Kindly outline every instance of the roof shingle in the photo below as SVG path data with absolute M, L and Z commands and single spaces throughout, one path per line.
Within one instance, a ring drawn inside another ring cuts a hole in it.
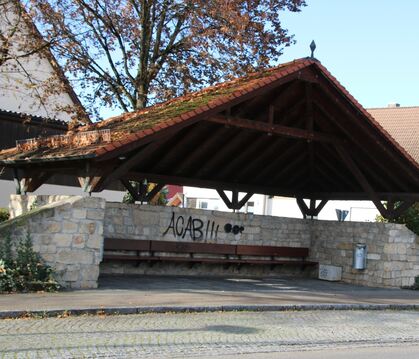
M 419 163 L 419 106 L 417 107 L 397 107 L 375 108 L 366 109 L 374 118 L 412 157 Z

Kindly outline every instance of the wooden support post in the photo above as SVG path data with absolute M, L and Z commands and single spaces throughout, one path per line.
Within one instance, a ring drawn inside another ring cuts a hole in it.
M 13 174 L 15 187 L 16 193 L 17 195 L 21 195 L 22 193 L 20 179 L 19 174 L 19 170 L 17 168 L 13 168 Z
M 388 213 L 386 209 L 380 200 L 379 197 L 370 184 L 364 175 L 353 160 L 349 154 L 344 148 L 340 146 L 336 146 L 336 150 L 340 156 L 342 160 L 349 168 L 360 185 L 370 198 L 375 205 L 378 210 L 383 217 L 387 217 Z
M 123 185 L 134 199 L 134 201 L 139 201 L 140 199 L 140 195 L 138 190 L 131 184 L 129 180 L 124 179 L 120 179 L 120 180 Z
M 161 191 L 165 185 L 166 184 L 156 184 L 156 186 L 149 192 L 145 195 L 144 200 L 147 202 L 151 201 L 157 193 Z
M 309 212 L 309 209 L 304 201 L 304 199 L 299 197 L 296 198 L 297 204 L 302 214 L 304 219 L 308 218 L 307 217 L 307 213 Z
M 247 193 L 239 202 L 238 197 L 239 191 L 237 190 L 232 190 L 232 200 L 229 199 L 225 193 L 224 190 L 218 189 L 217 190 L 217 191 L 223 201 L 229 209 L 236 210 L 240 210 L 247 202 L 252 196 L 255 193 Z
M 308 207 L 303 198 L 297 196 L 296 200 L 304 219 L 305 219 L 309 216 L 310 216 L 312 220 L 313 218 L 318 216 L 320 212 L 324 207 L 328 201 L 329 200 L 322 199 L 318 206 L 316 208 L 316 200 L 311 198 L 310 201 L 310 207 Z
M 387 203 L 387 207 L 386 209 L 387 211 L 386 216 L 382 215 L 387 219 L 392 220 L 400 216 L 401 215 L 411 207 L 415 202 L 414 200 L 409 200 L 409 199 L 402 202 L 398 202 L 400 203 L 397 207 L 395 202 L 394 199 L 390 199 Z

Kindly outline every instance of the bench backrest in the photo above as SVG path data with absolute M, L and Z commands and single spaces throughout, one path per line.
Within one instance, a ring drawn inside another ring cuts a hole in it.
M 216 244 L 210 243 L 175 242 L 171 241 L 161 241 L 139 240 L 105 238 L 104 245 L 104 250 L 122 250 L 143 251 L 160 252 L 183 253 L 192 253 L 232 255 L 263 256 L 292 257 L 297 257 L 299 258 L 308 257 L 309 252 L 309 248 L 266 246 L 242 245 Z
M 151 241 L 151 251 L 156 252 L 188 253 L 223 254 L 229 254 L 234 255 L 236 251 L 236 246 L 234 245 L 223 244 L 201 243 L 182 242 L 164 241 Z
M 150 251 L 151 241 L 149 240 L 139 240 L 121 239 L 105 238 L 104 243 L 104 249 L 107 250 L 127 250 L 146 251 Z
M 307 257 L 309 252 L 308 248 L 285 247 L 267 246 L 240 245 L 237 245 L 237 250 L 236 255 L 263 256 L 268 256 L 289 257 Z

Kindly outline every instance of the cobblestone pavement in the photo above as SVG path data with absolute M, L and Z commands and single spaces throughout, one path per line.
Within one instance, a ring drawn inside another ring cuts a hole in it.
M 245 312 L 178 314 L 152 314 L 108 316 L 89 316 L 37 319 L 5 319 L 0 321 L 0 350 L 3 358 L 149 358 L 203 357 L 243 353 L 262 353 L 325 348 L 392 345 L 401 343 L 412 344 L 419 344 L 419 312 L 409 311 L 308 311 L 304 312 Z

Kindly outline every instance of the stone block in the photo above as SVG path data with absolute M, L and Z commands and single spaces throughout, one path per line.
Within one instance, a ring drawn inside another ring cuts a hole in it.
M 79 233 L 84 234 L 88 234 L 90 235 L 95 234 L 95 233 L 97 226 L 96 222 L 94 221 L 90 222 L 86 222 L 80 223 L 79 228 Z
M 64 249 L 57 252 L 57 262 L 64 264 L 93 264 L 94 261 L 94 257 L 92 252 L 81 249 Z
M 97 249 L 101 248 L 103 245 L 103 236 L 99 235 L 89 235 L 87 241 L 87 246 L 88 248 Z
M 46 233 L 57 233 L 61 232 L 61 224 L 60 222 L 52 221 L 45 221 L 43 224 L 43 231 Z
M 87 210 L 84 208 L 74 208 L 72 212 L 72 217 L 76 219 L 86 219 L 87 214 Z
M 71 245 L 73 237 L 72 234 L 58 233 L 53 236 L 53 240 L 56 245 L 60 247 L 68 247 Z
M 62 232 L 65 233 L 77 233 L 78 231 L 78 225 L 77 223 L 66 220 L 64 220 L 62 224 Z
M 99 266 L 95 266 L 97 265 L 93 266 L 87 266 L 83 268 L 79 271 L 80 275 L 80 280 L 83 281 L 97 281 L 99 274 Z
M 88 209 L 86 214 L 86 218 L 88 219 L 97 220 L 103 220 L 104 218 L 105 213 L 103 210 L 89 209 Z
M 87 238 L 86 240 L 87 235 L 77 234 L 73 234 L 72 237 L 72 247 L 77 248 L 83 248 L 86 246 Z
M 78 270 L 68 270 L 64 272 L 61 277 L 62 279 L 63 280 L 67 282 L 76 282 L 78 279 L 79 281 L 80 271 Z

